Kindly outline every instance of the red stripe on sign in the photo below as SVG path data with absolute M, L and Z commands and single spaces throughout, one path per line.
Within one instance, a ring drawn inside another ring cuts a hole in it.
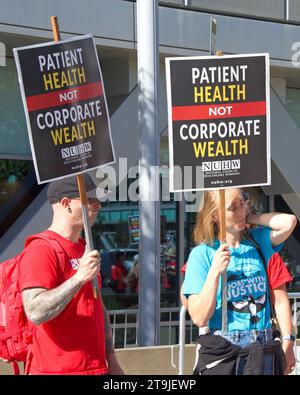
M 266 115 L 266 101 L 258 101 L 260 102 L 237 103 L 213 105 L 206 105 L 184 106 L 176 106 L 172 107 L 172 121 L 195 120 L 207 119 L 228 118 L 234 118 L 255 116 Z
M 40 110 L 53 107 L 56 107 L 92 98 L 99 96 L 103 94 L 102 84 L 98 82 L 75 87 L 71 89 L 62 90 L 49 93 L 45 94 L 30 96 L 26 98 L 27 102 L 28 111 L 33 111 Z

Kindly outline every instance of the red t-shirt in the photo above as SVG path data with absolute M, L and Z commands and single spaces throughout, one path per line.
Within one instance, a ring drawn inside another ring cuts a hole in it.
M 103 309 L 101 299 L 94 299 L 91 282 L 88 282 L 78 291 L 66 307 L 57 317 L 38 326 L 32 325 L 34 331 L 32 349 L 33 355 L 29 370 L 30 374 L 61 374 L 96 375 L 108 373 L 105 346 L 105 334 Z M 50 237 L 57 240 L 65 252 L 65 259 L 63 265 L 59 260 L 52 246 L 44 240 L 33 240 L 26 249 L 20 263 L 20 281 L 21 291 L 27 288 L 42 287 L 50 290 L 59 286 L 75 274 L 78 267 L 78 259 L 82 257 L 85 247 L 85 241 L 81 239 L 76 244 L 51 231 L 46 231 Z
M 275 289 L 284 284 L 288 282 L 292 281 L 292 277 L 289 272 L 284 263 L 279 253 L 274 253 L 269 260 L 267 268 L 267 272 L 271 290 L 272 289 Z

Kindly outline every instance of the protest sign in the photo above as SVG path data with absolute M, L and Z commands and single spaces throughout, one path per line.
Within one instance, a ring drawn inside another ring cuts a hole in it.
M 166 58 L 169 138 L 170 172 L 170 190 L 174 192 L 264 185 L 269 185 L 271 181 L 269 86 L 269 54 L 248 54 L 246 55 Z
M 135 216 L 128 216 L 129 231 L 130 239 L 131 244 L 137 244 L 139 243 L 140 233 L 139 216 L 137 215 L 133 215 Z
M 30 142 L 38 183 L 43 183 L 74 174 L 79 174 L 115 161 L 110 129 L 109 118 L 102 77 L 94 41 L 92 35 L 85 35 L 67 40 L 23 47 L 14 49 L 14 53 L 26 117 Z

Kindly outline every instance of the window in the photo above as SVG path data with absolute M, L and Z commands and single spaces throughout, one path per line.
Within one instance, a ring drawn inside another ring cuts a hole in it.
M 4 154 L 6 158 L 10 155 L 14 157 L 18 156 L 30 158 L 31 154 L 28 135 L 22 101 L 19 87 L 14 59 L 10 58 L 6 58 L 6 67 L 0 67 L 0 149 L 0 156 Z
M 16 193 L 21 184 L 23 180 L 27 175 L 33 168 L 33 163 L 30 161 L 18 160 L 4 159 L 0 159 L 0 205 L 8 201 L 13 194 Z
M 95 247 L 101 251 L 101 268 L 103 291 L 103 299 L 108 309 L 125 309 L 138 307 L 138 278 L 139 264 L 138 260 L 139 246 L 139 229 L 131 228 L 128 217 L 139 215 L 139 206 L 137 202 L 108 202 L 102 202 L 102 207 L 96 220 L 92 230 Z M 163 202 L 163 207 L 161 210 L 161 306 L 177 306 L 178 278 L 176 268 L 176 212 L 174 200 L 169 202 Z
M 298 127 L 299 129 L 300 127 L 300 114 L 299 110 L 300 102 L 300 89 L 291 88 L 287 88 L 286 95 L 286 106 L 287 110 L 294 121 Z

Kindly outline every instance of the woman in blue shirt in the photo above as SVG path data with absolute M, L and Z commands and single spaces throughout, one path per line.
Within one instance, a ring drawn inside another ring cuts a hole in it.
M 296 216 L 281 213 L 251 214 L 247 216 L 249 209 L 241 189 L 226 189 L 225 195 L 226 243 L 220 245 L 219 238 L 219 191 L 213 190 L 204 192 L 202 207 L 198 214 L 194 232 L 194 236 L 197 246 L 191 251 L 187 265 L 185 278 L 182 289 L 182 293 L 188 300 L 188 311 L 194 323 L 200 327 L 208 326 L 211 333 L 221 335 L 233 343 L 245 348 L 257 340 L 263 343 L 271 339 L 272 333 L 270 322 L 271 315 L 268 294 L 268 283 L 264 266 L 255 247 L 251 241 L 246 238 L 246 229 L 249 223 L 258 226 L 251 230 L 252 236 L 259 245 L 268 265 L 271 256 L 282 248 L 282 244 L 291 234 L 297 222 Z M 272 289 L 271 294 L 283 338 L 282 346 L 286 357 L 286 374 L 290 373 L 295 365 L 293 346 L 291 311 L 285 284 L 290 278 L 284 265 L 275 264 L 268 268 L 269 281 Z M 221 275 L 227 272 L 227 298 L 228 332 L 221 332 Z M 272 374 L 272 361 L 265 356 L 265 374 Z M 238 371 L 243 372 L 240 366 Z

